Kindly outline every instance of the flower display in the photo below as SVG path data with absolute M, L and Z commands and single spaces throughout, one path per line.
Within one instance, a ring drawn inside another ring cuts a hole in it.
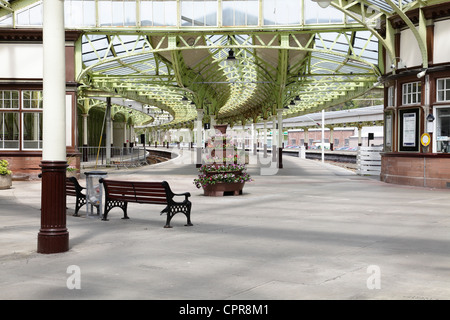
M 207 165 L 203 165 L 199 168 L 199 172 L 204 172 L 202 173 L 209 172 L 227 172 L 242 171 L 246 169 L 245 165 L 241 164 L 236 164 L 232 163 L 234 164 L 225 164 Z
M 209 185 L 213 185 L 217 183 L 242 183 L 252 181 L 250 175 L 246 172 L 238 173 L 234 173 L 230 172 L 228 173 L 218 173 L 210 175 L 204 174 L 199 174 L 198 178 L 194 179 L 194 183 L 197 188 L 205 187 Z
M 235 195 L 242 194 L 243 183 L 252 181 L 250 175 L 246 172 L 245 159 L 245 151 L 239 152 L 231 137 L 228 136 L 224 133 L 218 133 L 216 129 L 216 134 L 209 139 L 206 148 L 206 152 L 202 160 L 204 164 L 199 168 L 199 175 L 193 182 L 197 188 L 204 188 L 204 194 L 210 196 L 223 195 L 230 192 Z M 242 161 L 240 156 L 243 152 L 244 156 Z
M 77 171 L 77 168 L 74 166 L 68 166 L 66 170 L 68 171 L 66 172 L 73 172 Z
M 8 169 L 9 164 L 7 160 L 0 160 L 0 175 L 8 175 L 12 174 L 12 171 Z

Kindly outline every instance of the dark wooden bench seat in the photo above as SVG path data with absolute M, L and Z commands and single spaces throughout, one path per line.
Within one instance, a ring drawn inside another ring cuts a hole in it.
M 76 201 L 75 212 L 72 216 L 78 216 L 78 212 L 82 206 L 86 204 L 86 196 L 83 192 L 84 189 L 85 191 L 85 187 L 83 187 L 79 184 L 77 179 L 74 177 L 67 177 L 66 180 L 66 196 L 72 196 L 76 197 Z
M 122 209 L 124 213 L 123 219 L 128 219 L 127 206 L 129 202 L 146 204 L 166 205 L 160 214 L 167 213 L 165 228 L 171 228 L 170 222 L 174 215 L 180 212 L 184 213 L 187 219 L 187 226 L 192 226 L 190 218 L 191 206 L 191 202 L 187 199 L 191 196 L 189 192 L 178 194 L 173 193 L 166 181 L 160 182 L 130 181 L 120 180 L 99 179 L 103 183 L 105 194 L 104 212 L 102 220 L 108 220 L 108 213 L 113 207 L 118 207 Z M 174 199 L 175 196 L 185 196 L 183 202 L 176 202 Z

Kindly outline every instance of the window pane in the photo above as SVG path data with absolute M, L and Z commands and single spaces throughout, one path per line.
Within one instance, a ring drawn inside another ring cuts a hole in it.
M 10 14 L 0 18 L 0 26 L 7 26 L 12 27 L 13 23 L 12 14 Z
M 111 1 L 106 1 L 100 0 L 98 3 L 98 8 L 99 22 L 100 26 L 111 26 L 112 22 L 112 10 Z
M 234 3 L 230 1 L 227 1 L 222 3 L 222 15 L 223 25 L 226 26 L 232 26 L 234 23 Z
M 154 12 L 153 21 L 155 26 L 160 26 L 164 25 L 164 4 L 163 2 L 155 1 L 157 2 L 153 2 L 153 8 Z
M 112 15 L 112 25 L 115 26 L 123 26 L 124 24 L 124 6 L 122 1 L 114 1 L 111 3 Z
M 215 0 L 213 1 L 206 1 L 205 4 L 205 9 L 206 25 L 209 26 L 217 26 L 217 12 L 218 6 L 217 8 L 217 3 Z
M 263 11 L 264 21 L 264 25 L 275 25 L 276 23 L 276 1 L 274 0 L 263 0 Z
M 96 20 L 95 1 L 91 1 L 87 0 L 83 2 L 83 25 L 86 26 L 95 26 L 96 22 Z
M 0 91 L 0 109 L 18 109 L 19 107 L 19 95 L 18 91 Z
M 257 0 L 224 0 L 222 4 L 222 10 L 223 26 L 237 26 L 258 25 L 258 15 L 259 9 Z
M 19 25 L 29 25 L 29 12 L 30 11 L 26 10 L 25 11 L 18 13 L 16 17 L 16 23 Z
M 441 102 L 446 101 L 450 101 L 450 78 L 446 78 L 448 79 L 438 79 L 437 82 L 437 101 Z
M 152 26 L 153 24 L 153 6 L 151 1 L 141 1 L 140 4 L 140 14 L 141 26 Z
M 181 25 L 184 26 L 190 26 L 194 25 L 194 20 L 193 1 L 191 0 L 185 0 L 181 2 Z
M 30 7 L 29 13 L 30 21 L 30 25 L 34 25 L 37 26 L 42 25 L 42 18 L 43 16 L 42 5 L 38 5 L 31 8 Z
M 41 113 L 23 113 L 23 149 L 42 149 L 42 118 Z
M 263 0 L 263 7 L 264 25 L 279 25 L 300 24 L 302 19 L 301 18 L 301 8 L 302 0 Z
M 181 0 L 181 26 L 217 26 L 217 12 L 218 4 L 216 0 Z
M 449 139 L 450 135 L 450 108 L 439 108 L 437 114 L 436 132 L 437 146 L 437 151 L 446 153 L 450 152 L 450 143 Z
M 177 24 L 177 5 L 176 1 L 166 1 L 164 2 L 165 8 L 164 7 L 165 19 L 165 26 L 176 26 Z
M 402 94 L 402 98 L 403 104 L 417 104 L 421 102 L 421 83 L 419 82 L 415 82 L 413 83 L 409 83 L 403 84 L 402 89 L 403 87 Z
M 0 149 L 19 149 L 19 113 L 0 113 Z
M 250 0 L 249 2 L 248 0 L 247 13 L 247 25 L 258 25 L 259 8 L 258 1 L 256 0 Z
M 238 2 L 240 1 L 236 1 L 235 4 L 235 18 L 234 25 L 239 26 L 244 26 L 246 25 L 246 21 L 245 17 L 246 15 L 247 3 L 244 1 Z
M 124 4 L 124 25 L 127 26 L 136 26 L 136 2 L 134 1 L 125 1 Z
M 26 109 L 41 109 L 43 106 L 42 91 L 24 91 L 22 92 L 23 98 L 23 108 Z

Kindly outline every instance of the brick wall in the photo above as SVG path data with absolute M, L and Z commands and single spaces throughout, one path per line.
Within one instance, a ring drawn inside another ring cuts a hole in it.
M 390 183 L 414 186 L 436 188 L 450 188 L 450 170 L 447 169 L 450 162 L 450 158 L 446 155 L 440 157 L 435 155 L 431 156 L 424 156 L 424 154 L 418 154 L 413 156 L 382 156 L 382 165 L 380 179 L 385 182 Z

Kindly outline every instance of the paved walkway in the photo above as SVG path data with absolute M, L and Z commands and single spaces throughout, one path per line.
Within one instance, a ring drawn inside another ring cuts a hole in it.
M 166 163 L 129 170 L 109 170 L 108 177 L 142 180 L 167 180 L 175 192 L 191 192 L 193 227 L 185 227 L 184 214 L 176 215 L 172 221 L 173 229 L 164 229 L 165 216 L 160 216 L 158 206 L 129 204 L 129 220 L 121 220 L 121 209 L 111 210 L 108 222 L 86 217 L 84 206 L 81 217 L 72 217 L 74 202 L 69 198 L 67 221 L 70 237 L 70 250 L 65 253 L 46 255 L 36 253 L 37 235 L 40 225 L 40 182 L 14 182 L 12 190 L 0 190 L 0 299 L 217 299 L 450 299 L 450 190 L 434 190 L 385 184 L 371 178 L 358 176 L 348 170 L 314 161 L 284 156 L 284 169 L 262 172 L 256 163 L 248 165 L 254 181 L 245 185 L 242 196 L 206 197 L 192 183 L 197 173 L 190 152 L 184 150 L 181 156 Z M 80 271 L 81 289 L 68 289 L 69 265 Z

